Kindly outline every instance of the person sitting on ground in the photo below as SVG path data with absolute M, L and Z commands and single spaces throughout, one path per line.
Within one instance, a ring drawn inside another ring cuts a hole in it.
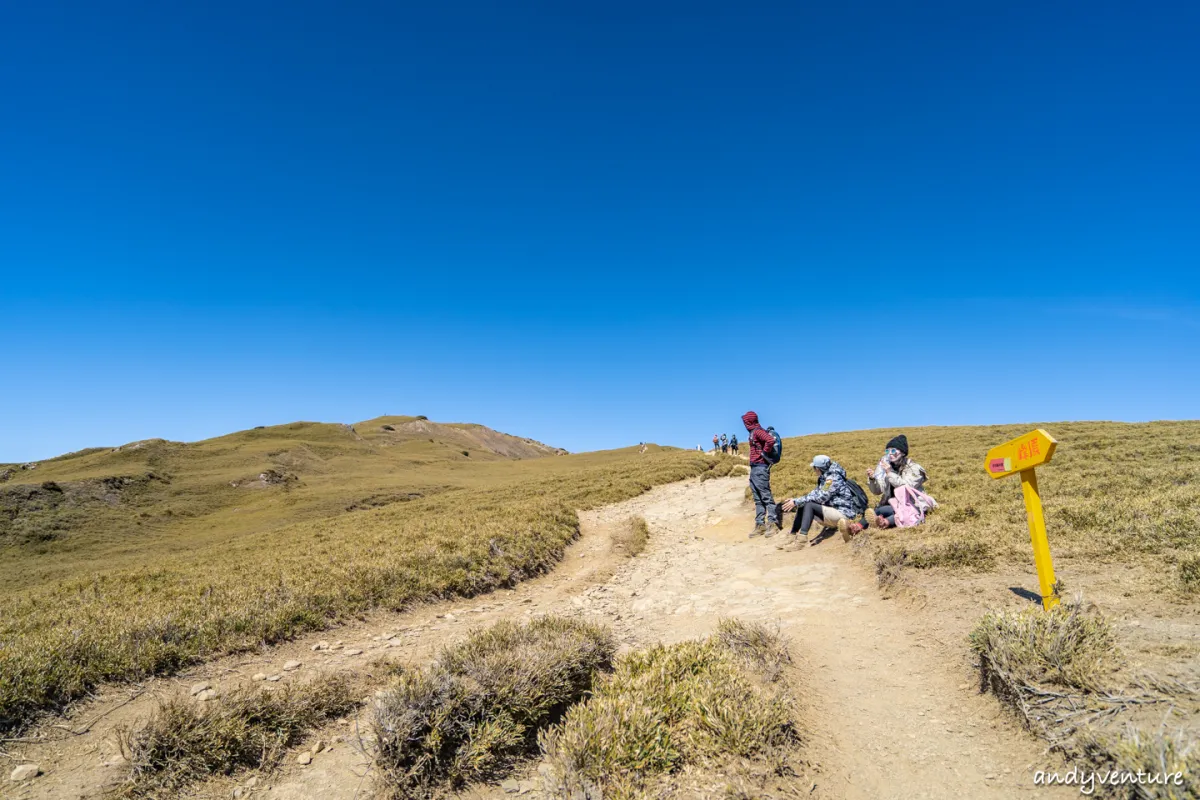
M 733 454 L 736 455 L 738 454 L 738 441 L 736 433 L 731 436 L 730 441 L 730 449 Z
M 781 512 L 796 511 L 796 515 L 787 541 L 779 545 L 779 549 L 791 549 L 816 542 L 816 537 L 809 541 L 808 534 L 813 521 L 819 521 L 825 528 L 836 528 L 842 521 L 855 519 L 864 510 L 856 498 L 848 480 L 844 469 L 827 455 L 817 455 L 810 464 L 817 476 L 816 488 L 803 497 L 790 499 L 781 504 L 776 516 L 781 519 Z
M 869 526 L 883 528 L 896 527 L 896 513 L 894 502 L 897 490 L 904 486 L 922 494 L 928 476 L 922 466 L 908 457 L 909 447 L 906 436 L 901 434 L 894 437 L 887 444 L 883 455 L 875 467 L 867 472 L 868 486 L 871 492 L 881 496 L 876 508 L 867 510 L 863 522 L 849 520 L 838 526 L 843 538 L 847 540 Z M 921 519 L 927 509 L 921 509 Z M 936 505 L 930 497 L 929 502 Z

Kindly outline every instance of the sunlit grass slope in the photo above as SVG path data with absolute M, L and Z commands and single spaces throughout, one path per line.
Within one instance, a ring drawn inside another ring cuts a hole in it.
M 453 594 L 471 594 L 510 584 L 551 567 L 578 530 L 576 510 L 629 498 L 655 485 L 701 474 L 715 462 L 697 453 L 654 448 L 642 455 L 635 449 L 522 460 L 467 456 L 428 436 L 383 446 L 348 428 L 302 423 L 288 429 L 286 460 L 270 428 L 189 445 L 158 442 L 139 448 L 81 456 L 38 466 L 38 479 L 67 482 L 113 474 L 115 464 L 131 475 L 141 470 L 168 473 L 167 494 L 145 501 L 160 511 L 154 526 L 138 525 L 138 505 L 126 509 L 123 498 L 107 509 L 128 525 L 111 533 L 88 517 L 64 531 L 61 539 L 35 546 L 9 543 L 4 551 L 8 575 L 38 575 L 5 582 L 0 590 L 0 727 L 20 725 L 38 711 L 67 703 L 99 682 L 167 672 L 193 661 L 286 638 L 373 608 L 400 608 L 415 600 Z M 299 476 L 277 484 L 229 486 L 231 482 L 256 479 L 265 458 L 281 473 Z M 234 491 L 238 505 L 210 499 L 203 488 L 220 497 Z M 41 559 L 55 560 L 49 575 L 39 567 Z M 369 497 L 394 498 L 375 508 Z
M 1200 556 L 1200 421 L 1137 423 L 1077 422 L 998 426 L 889 429 L 796 437 L 785 441 L 785 458 L 772 474 L 776 497 L 799 496 L 813 488 L 814 476 L 808 465 L 815 454 L 827 454 L 847 468 L 848 474 L 866 488 L 866 471 L 875 465 L 887 441 L 896 433 L 906 433 L 912 457 L 926 468 L 930 478 L 927 489 L 942 505 L 921 527 L 873 535 L 877 546 L 909 547 L 916 566 L 948 565 L 984 568 L 1007 561 L 1028 563 L 1031 559 L 1025 509 L 1018 478 L 992 480 L 982 468 L 987 449 L 1040 426 L 1060 441 L 1052 462 L 1038 469 L 1039 482 L 1055 559 L 1114 563 L 1151 560 L 1164 566 L 1164 581 L 1187 590 L 1188 567 Z

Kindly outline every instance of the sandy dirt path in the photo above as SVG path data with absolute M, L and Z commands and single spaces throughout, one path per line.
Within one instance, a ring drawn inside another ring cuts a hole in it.
M 753 513 L 743 499 L 744 477 L 701 482 L 694 480 L 659 487 L 638 498 L 581 515 L 582 536 L 553 573 L 515 588 L 466 601 L 427 606 L 405 614 L 385 614 L 251 656 L 225 659 L 173 680 L 148 683 L 133 701 L 117 707 L 124 697 L 114 689 L 59 723 L 75 727 L 114 707 L 87 734 L 27 748 L 22 754 L 41 763 L 47 774 L 22 787 L 6 787 L 14 798 L 92 798 L 121 778 L 123 766 L 113 758 L 112 732 L 117 725 L 135 723 L 153 711 L 155 699 L 203 681 L 220 692 L 260 671 L 293 681 L 326 670 L 364 669 L 371 658 L 397 659 L 416 666 L 427 661 L 440 645 L 501 618 L 555 613 L 607 622 L 625 649 L 710 633 L 722 616 L 779 624 L 800 666 L 801 717 L 806 723 L 805 757 L 816 773 L 797 780 L 800 796 L 863 798 L 1006 798 L 1034 793 L 1065 797 L 1076 792 L 1033 786 L 1033 771 L 1057 764 L 1034 737 L 1015 727 L 993 698 L 979 695 L 964 641 L 942 641 L 930 614 L 880 596 L 869 573 L 837 536 L 795 553 L 775 550 L 776 539 L 746 539 Z M 330 745 L 305 766 L 297 764 L 298 747 L 275 772 L 214 781 L 198 790 L 200 796 L 338 800 L 371 795 L 369 707 L 355 719 L 345 720 L 311 736 Z M 610 535 L 634 516 L 643 516 L 653 534 L 645 554 L 628 560 L 612 547 Z M 538 794 L 532 765 L 519 782 L 520 795 L 532 798 Z M 341 649 L 315 652 L 310 648 L 320 640 L 343 641 Z M 479 787 L 472 796 L 503 796 L 500 787 Z M 281 665 L 290 659 L 305 662 L 297 671 L 281 672 Z

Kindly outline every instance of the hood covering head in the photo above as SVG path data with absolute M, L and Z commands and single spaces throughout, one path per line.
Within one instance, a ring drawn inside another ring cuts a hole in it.
M 753 411 L 749 411 L 742 415 L 742 420 L 745 426 L 748 431 L 758 427 L 760 427 L 757 414 Z
M 833 462 L 828 455 L 817 455 L 812 461 L 811 466 L 823 472 L 827 470 Z
M 885 449 L 894 449 L 898 450 L 906 457 L 909 455 L 909 448 L 906 436 L 901 434 L 892 438 L 887 444 Z

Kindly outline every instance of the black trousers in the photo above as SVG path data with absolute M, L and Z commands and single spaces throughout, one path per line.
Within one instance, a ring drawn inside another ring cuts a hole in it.
M 795 534 L 802 531 L 806 536 L 814 520 L 824 520 L 822 505 L 810 501 L 796 507 L 796 514 L 791 527 L 791 533 Z M 775 504 L 776 519 L 782 521 L 783 517 L 782 504 Z

